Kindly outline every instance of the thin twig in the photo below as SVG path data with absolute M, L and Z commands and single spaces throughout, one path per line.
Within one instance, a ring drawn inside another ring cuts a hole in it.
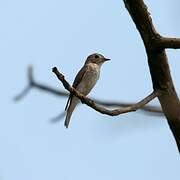
M 64 110 L 63 112 L 62 112 L 55 117 L 52 118 L 50 122 L 52 123 L 56 123 L 59 122 L 63 117 L 64 119 L 64 117 L 66 113 Z
M 63 97 L 68 97 L 69 94 L 68 93 L 64 91 L 60 91 L 59 89 L 56 89 L 35 81 L 34 79 L 33 72 L 33 68 L 34 67 L 30 66 L 29 65 L 27 73 L 28 83 L 26 87 L 17 95 L 14 98 L 15 101 L 19 101 L 23 99 L 30 91 L 32 88 L 36 88 L 45 92 L 50 93 L 54 95 L 56 95 L 62 98 Z
M 101 105 L 108 107 L 126 107 L 134 105 L 135 103 L 118 102 L 112 101 L 103 101 L 95 99 L 92 99 L 92 100 Z M 163 114 L 162 109 L 160 107 L 151 105 L 145 105 L 145 106 L 140 109 L 140 110 L 145 111 L 145 112 L 150 114 L 151 115 L 153 114 L 157 116 L 162 116 Z
M 21 91 L 23 92 L 21 92 L 13 98 L 15 99 L 13 100 L 18 101 L 25 97 L 30 91 L 33 86 L 34 82 L 33 84 L 34 81 L 33 76 L 33 68 L 34 67 L 30 66 L 29 65 L 27 73 L 28 81 L 28 85 Z
M 32 87 L 28 85 L 28 86 L 23 89 L 22 92 L 21 91 L 18 95 L 17 94 L 14 98 L 15 101 L 19 101 L 23 98 L 28 94 Z

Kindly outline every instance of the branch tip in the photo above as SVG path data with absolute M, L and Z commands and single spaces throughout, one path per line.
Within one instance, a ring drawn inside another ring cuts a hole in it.
M 52 72 L 55 72 L 53 73 L 57 72 L 57 67 L 53 67 L 52 70 Z

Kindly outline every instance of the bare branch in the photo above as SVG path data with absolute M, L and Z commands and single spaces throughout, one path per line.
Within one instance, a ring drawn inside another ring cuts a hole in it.
M 69 93 L 64 91 L 65 90 L 60 90 L 49 86 L 39 82 L 36 82 L 33 75 L 33 67 L 29 65 L 28 70 L 27 76 L 28 80 L 28 84 L 26 88 L 19 94 L 14 98 L 16 100 L 14 101 L 19 101 L 23 98 L 29 93 L 32 88 L 35 88 L 39 90 L 44 92 L 49 93 L 58 97 L 63 98 L 67 98 L 69 95 Z M 102 106 L 111 107 L 126 107 L 134 105 L 135 103 L 120 102 L 112 101 L 101 100 L 93 98 L 91 99 Z M 149 105 L 145 105 L 147 106 L 142 107 L 140 112 L 145 112 L 146 115 L 163 116 L 163 113 L 161 108 L 157 106 Z M 64 111 L 63 113 L 62 111 L 58 116 L 52 119 L 52 122 L 56 122 L 62 119 L 65 115 Z
M 15 102 L 16 101 L 19 101 L 23 99 L 30 91 L 32 88 L 36 88 L 45 92 L 46 92 L 50 93 L 49 92 L 54 95 L 56 95 L 62 97 L 67 97 L 69 94 L 68 93 L 64 91 L 60 91 L 59 89 L 56 89 L 40 83 L 35 81 L 33 75 L 33 68 L 34 67 L 30 66 L 28 68 L 27 74 L 28 80 L 28 84 L 24 89 L 24 90 L 14 97 Z
M 51 92 L 51 94 L 56 95 L 62 98 L 63 96 L 64 98 L 68 97 L 69 94 L 68 93 L 61 90 L 56 89 L 40 83 L 34 82 L 33 84 L 33 88 L 34 87 L 38 89 L 48 93 Z
M 161 117 L 164 116 L 164 115 L 161 108 L 156 106 L 150 105 L 146 105 L 143 107 L 140 108 L 142 109 L 139 109 L 141 113 L 143 112 L 146 114 L 144 115 L 157 116 Z M 106 107 L 127 107 L 132 106 L 136 103 L 117 102 L 111 101 L 113 102 L 109 101 L 105 101 L 94 99 L 92 97 L 92 100 L 96 102 L 96 103 Z M 66 114 L 65 111 L 63 111 L 55 117 L 51 119 L 51 123 L 56 123 L 62 120 Z
M 178 39 L 166 38 L 162 38 L 162 36 L 157 33 L 154 26 L 146 5 L 143 0 L 124 0 L 124 3 L 138 30 L 143 40 L 147 55 L 148 59 L 148 63 L 151 75 L 153 87 L 155 91 L 159 89 L 162 93 L 158 98 L 169 125 L 170 129 L 171 129 L 176 141 L 180 153 L 180 102 L 175 89 L 171 75 L 167 56 L 164 48 L 179 48 L 180 44 Z
M 101 105 L 108 107 L 125 107 L 132 106 L 136 103 L 119 102 L 109 101 L 105 102 L 107 101 L 96 100 L 98 99 L 92 99 L 92 100 Z M 144 113 L 149 113 L 149 115 L 153 115 L 154 114 L 156 116 L 163 116 L 163 113 L 161 108 L 157 106 L 149 105 L 145 105 L 143 108 L 142 106 L 140 110 L 146 112 Z
M 53 72 L 62 83 L 65 88 L 66 89 L 80 99 L 82 103 L 84 103 L 95 110 L 103 114 L 110 115 L 110 116 L 114 116 L 129 112 L 135 111 L 146 105 L 148 103 L 155 98 L 160 95 L 158 91 L 155 91 L 145 98 L 137 103 L 133 105 L 128 107 L 120 108 L 112 110 L 107 109 L 96 103 L 91 99 L 84 96 L 74 88 L 65 80 L 64 75 L 61 74 L 55 66 L 52 70 Z
M 32 66 L 29 66 L 28 69 L 27 74 L 28 80 L 28 84 L 21 93 L 20 93 L 16 96 L 14 98 L 15 101 L 18 101 L 25 97 L 30 91 L 33 86 L 34 83 L 32 82 L 34 82 L 33 77 L 33 70 Z
M 167 48 L 176 49 L 180 49 L 180 38 L 170 38 L 162 37 L 158 39 L 157 43 L 157 47 L 164 49 Z
M 13 98 L 15 99 L 13 100 L 17 101 L 21 100 L 23 98 L 30 92 L 31 88 L 32 87 L 28 85 L 28 86 L 23 89 L 22 92 L 21 92 Z

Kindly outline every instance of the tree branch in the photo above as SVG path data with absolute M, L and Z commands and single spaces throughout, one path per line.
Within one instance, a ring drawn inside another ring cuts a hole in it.
M 65 91 L 54 88 L 39 82 L 36 82 L 34 78 L 33 73 L 34 71 L 32 66 L 29 66 L 27 72 L 28 84 L 23 91 L 16 96 L 14 98 L 15 101 L 19 101 L 23 99 L 33 88 L 35 88 L 39 90 L 44 92 L 49 93 L 56 96 L 60 98 L 67 98 L 69 95 L 69 93 L 65 92 Z M 126 107 L 134 105 L 135 103 L 120 102 L 112 101 L 101 100 L 93 98 L 91 99 L 102 106 L 111 107 Z M 147 115 L 162 116 L 164 115 L 161 108 L 157 106 L 149 105 L 145 105 L 147 106 L 142 107 L 140 112 L 144 112 Z M 53 117 L 52 122 L 57 122 L 62 119 L 65 115 L 64 111 L 62 112 L 54 118 Z
M 16 101 L 20 101 L 23 98 L 29 93 L 32 88 L 36 88 L 45 92 L 50 93 L 54 95 L 56 95 L 60 97 L 68 97 L 69 94 L 63 91 L 61 91 L 57 89 L 50 87 L 41 83 L 35 81 L 33 75 L 33 68 L 34 67 L 30 66 L 28 68 L 27 74 L 28 80 L 28 84 L 24 89 L 24 90 L 14 97 L 15 102 Z
M 145 5 L 143 0 L 124 0 L 124 3 L 136 26 L 143 40 L 147 55 L 148 59 L 148 62 L 152 80 L 154 90 L 160 90 L 162 93 L 158 98 L 161 105 L 164 113 L 168 121 L 169 126 L 171 129 L 175 138 L 179 151 L 180 153 L 180 102 L 175 89 L 169 68 L 168 59 L 166 55 L 165 48 L 179 48 L 179 40 L 170 38 L 162 38 L 156 31 L 146 5 Z
M 168 48 L 173 49 L 180 49 L 180 38 L 171 38 L 161 37 L 157 42 L 157 47 L 164 49 Z
M 27 73 L 28 81 L 28 85 L 23 89 L 21 93 L 20 93 L 16 96 L 14 98 L 15 101 L 18 101 L 25 97 L 29 92 L 33 86 L 34 84 L 33 74 L 33 70 L 32 66 L 29 66 L 28 69 Z
M 103 114 L 109 115 L 112 116 L 116 116 L 125 113 L 135 111 L 146 105 L 148 103 L 155 98 L 161 94 L 157 91 L 155 91 L 145 98 L 137 103 L 133 105 L 128 107 L 120 108 L 112 110 L 107 109 L 96 103 L 91 99 L 84 96 L 74 88 L 65 80 L 64 75 L 60 73 L 56 67 L 55 66 L 52 70 L 52 71 L 62 83 L 66 90 L 73 94 L 80 99 L 82 103 L 84 103 L 95 110 Z

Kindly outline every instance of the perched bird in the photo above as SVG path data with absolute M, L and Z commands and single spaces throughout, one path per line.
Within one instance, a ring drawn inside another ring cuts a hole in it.
M 101 67 L 104 62 L 109 60 L 111 59 L 105 58 L 103 55 L 96 53 L 88 56 L 83 67 L 81 69 L 76 76 L 75 81 L 74 79 L 73 87 L 85 96 L 88 94 L 95 85 L 100 75 L 100 69 Z M 64 125 L 65 125 L 66 128 L 68 128 L 71 116 L 76 106 L 79 102 L 80 100 L 75 96 L 71 93 L 70 93 L 65 109 L 67 112 Z

